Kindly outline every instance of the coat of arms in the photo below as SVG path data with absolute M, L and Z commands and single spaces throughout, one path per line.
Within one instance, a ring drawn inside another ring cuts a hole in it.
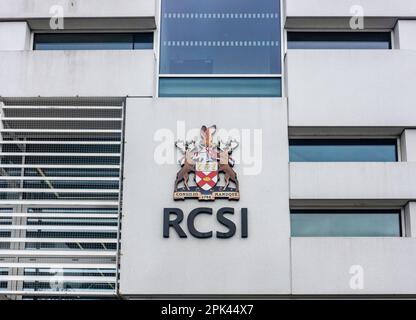
M 217 198 L 223 198 L 231 200 L 239 200 L 239 184 L 236 173 L 233 168 L 235 163 L 231 156 L 233 151 L 239 146 L 238 141 L 230 139 L 225 142 L 221 140 L 214 143 L 213 138 L 216 131 L 216 125 L 210 127 L 202 126 L 200 134 L 202 138 L 198 142 L 194 140 L 188 141 L 178 140 L 175 145 L 182 152 L 183 156 L 179 161 L 181 168 L 177 174 L 175 182 L 174 195 L 174 200 L 183 200 L 187 198 L 196 198 L 200 200 L 214 200 Z M 194 177 L 195 186 L 190 186 L 189 181 L 191 173 Z M 223 176 L 224 184 L 219 186 L 220 178 L 221 173 Z M 183 183 L 183 187 L 178 186 Z

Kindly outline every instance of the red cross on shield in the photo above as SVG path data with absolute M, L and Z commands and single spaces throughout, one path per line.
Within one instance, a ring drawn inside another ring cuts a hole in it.
M 198 186 L 202 189 L 206 191 L 208 191 L 213 188 L 217 184 L 218 180 L 218 164 L 215 160 L 211 162 L 196 162 L 195 180 Z

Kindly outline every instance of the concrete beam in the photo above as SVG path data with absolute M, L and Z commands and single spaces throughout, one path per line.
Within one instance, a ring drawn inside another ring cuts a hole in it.
M 286 55 L 287 77 L 287 90 L 289 98 L 289 127 L 394 127 L 409 128 L 416 127 L 416 115 L 414 105 L 416 94 L 414 87 L 416 80 L 416 51 L 408 50 L 288 50 Z
M 25 50 L 29 50 L 30 46 L 30 40 L 31 32 L 27 23 L 22 21 L 18 22 L 0 22 L 0 51 L 10 51 Z
M 407 129 L 405 130 L 404 130 L 401 136 L 401 151 L 402 161 L 406 161 L 411 162 L 416 161 L 416 129 Z
M 416 50 L 416 20 L 399 20 L 396 25 L 394 32 L 395 46 L 396 49 Z
M 408 237 L 412 237 L 416 238 L 416 202 L 409 202 L 405 207 L 405 228 L 406 236 Z

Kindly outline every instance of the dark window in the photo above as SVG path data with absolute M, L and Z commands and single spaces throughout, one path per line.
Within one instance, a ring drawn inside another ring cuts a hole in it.
M 288 49 L 391 49 L 391 34 L 388 32 L 289 32 L 287 42 Z
M 281 97 L 281 78 L 190 78 L 186 78 L 160 78 L 159 87 L 159 96 L 162 97 Z
M 291 139 L 289 143 L 289 157 L 291 162 L 393 162 L 398 161 L 397 154 L 397 140 L 393 139 Z
M 273 0 L 179 0 L 162 0 L 161 53 L 160 73 L 165 74 L 281 74 L 281 42 L 280 9 L 279 1 Z
M 73 33 L 51 33 L 49 34 L 35 34 L 34 43 L 34 50 L 128 50 L 149 49 L 153 49 L 153 33 Z
M 401 237 L 401 222 L 399 210 L 291 210 L 291 235 L 294 237 Z

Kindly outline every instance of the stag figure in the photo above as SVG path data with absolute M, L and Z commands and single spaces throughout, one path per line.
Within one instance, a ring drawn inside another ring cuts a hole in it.
M 216 130 L 216 126 L 214 125 L 210 127 L 206 127 L 204 124 L 201 129 L 200 133 L 201 137 L 201 139 L 197 147 L 198 150 L 195 154 L 195 159 L 199 162 L 203 162 L 212 161 L 212 159 L 216 159 L 217 155 L 216 150 L 217 150 L 217 146 L 213 141 L 213 135 L 215 134 Z
M 219 147 L 219 167 L 218 171 L 225 174 L 225 184 L 222 190 L 226 190 L 230 182 L 230 181 L 234 183 L 236 187 L 236 192 L 239 192 L 239 184 L 236 172 L 233 169 L 234 163 L 235 163 L 231 156 L 232 152 L 239 146 L 238 142 L 234 140 L 231 140 L 226 143 L 220 140 Z
M 180 170 L 177 174 L 175 182 L 175 189 L 174 187 L 175 192 L 178 191 L 178 185 L 183 181 L 186 190 L 190 191 L 188 183 L 190 173 L 195 172 L 195 168 L 194 153 L 196 148 L 196 144 L 193 140 L 189 142 L 185 142 L 179 141 L 174 144 L 178 147 L 185 156 L 180 160 L 181 166 L 182 166 Z

